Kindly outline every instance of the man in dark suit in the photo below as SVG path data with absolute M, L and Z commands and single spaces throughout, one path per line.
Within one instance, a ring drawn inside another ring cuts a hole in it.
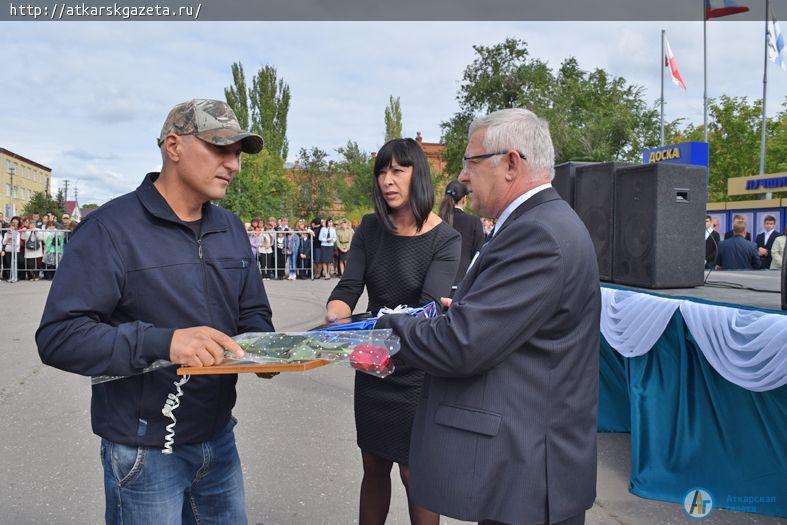
M 583 524 L 585 512 L 594 503 L 596 482 L 596 428 L 598 393 L 600 292 L 595 252 L 583 222 L 552 187 L 554 153 L 547 123 L 525 109 L 507 109 L 476 120 L 471 124 L 461 180 L 471 192 L 471 206 L 479 215 L 498 219 L 491 238 L 474 258 L 451 303 L 445 298 L 446 314 L 433 319 L 418 319 L 397 315 L 383 316 L 377 327 L 391 327 L 402 339 L 401 360 L 428 372 L 411 437 L 410 492 L 414 502 L 440 514 L 487 524 L 531 525 Z
M 746 241 L 751 241 L 751 235 L 749 231 L 745 231 L 746 227 L 745 217 L 739 214 L 735 214 L 733 217 L 733 228 L 736 223 L 743 223 L 744 227 L 745 234 L 744 236 Z M 732 239 L 734 236 L 734 228 L 725 233 L 724 240 Z
M 772 260 L 771 252 L 774 242 L 780 235 L 779 231 L 775 231 L 775 226 L 776 222 L 774 217 L 770 215 L 767 215 L 764 220 L 763 225 L 765 231 L 759 234 L 756 239 L 756 242 L 761 260 L 761 267 L 766 269 L 770 268 Z
M 719 245 L 717 259 L 717 265 L 723 270 L 759 269 L 761 265 L 760 257 L 756 245 L 744 237 L 745 233 L 745 222 L 734 222 L 733 227 L 734 236 L 730 239 L 726 239 Z
M 718 246 L 721 241 L 719 233 L 714 230 L 712 224 L 712 219 L 709 215 L 705 215 L 705 269 L 712 269 L 715 265 Z

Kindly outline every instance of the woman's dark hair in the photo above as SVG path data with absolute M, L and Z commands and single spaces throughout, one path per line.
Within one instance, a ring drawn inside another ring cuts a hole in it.
M 450 225 L 453 225 L 454 211 L 455 205 L 464 197 L 469 193 L 466 186 L 457 180 L 452 180 L 447 184 L 444 197 L 440 204 L 439 215 L 442 219 Z
M 379 186 L 378 175 L 391 165 L 394 160 L 401 166 L 412 167 L 413 171 L 409 191 L 409 200 L 410 208 L 415 218 L 417 232 L 421 231 L 434 205 L 434 189 L 429 166 L 426 156 L 420 146 L 415 140 L 409 138 L 405 139 L 393 139 L 382 146 L 375 159 L 372 193 L 376 217 L 389 232 L 395 232 L 395 227 L 390 217 L 391 210 L 384 198 Z

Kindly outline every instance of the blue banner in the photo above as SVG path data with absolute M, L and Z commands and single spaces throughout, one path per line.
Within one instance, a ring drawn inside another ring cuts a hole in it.
M 648 164 L 662 162 L 696 165 L 708 167 L 708 144 L 704 142 L 683 142 L 685 143 L 674 144 L 656 148 L 651 148 L 643 150 L 643 163 Z

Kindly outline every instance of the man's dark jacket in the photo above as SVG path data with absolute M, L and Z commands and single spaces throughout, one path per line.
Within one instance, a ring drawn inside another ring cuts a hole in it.
M 717 256 L 718 246 L 721 242 L 719 233 L 715 231 L 712 231 L 705 241 L 705 259 L 706 263 L 705 268 L 707 269 L 714 268 Z
M 180 221 L 153 184 L 158 174 L 150 173 L 136 191 L 114 199 L 90 214 L 72 234 L 50 291 L 36 339 L 42 362 L 58 368 L 87 376 L 136 374 L 159 359 L 168 359 L 170 343 L 175 329 L 207 325 L 231 336 L 246 332 L 273 331 L 270 307 L 241 222 L 233 213 L 207 203 L 203 206 L 201 238 Z M 172 419 L 161 413 L 169 394 L 177 394 L 175 366 L 92 386 L 92 431 L 108 440 L 132 446 L 161 447 Z M 209 440 L 228 423 L 236 398 L 236 375 L 195 375 L 183 387 L 179 405 L 172 414 L 177 418 L 174 434 L 175 445 Z
M 769 269 L 771 264 L 772 260 L 771 250 L 774 242 L 781 234 L 774 230 L 771 234 L 766 244 L 765 239 L 765 231 L 758 234 L 756 238 L 756 244 L 759 249 L 761 247 L 766 249 L 768 253 L 764 256 L 761 256 L 761 267 L 765 269 Z
M 741 236 L 736 235 L 730 239 L 727 239 L 720 243 L 718 250 L 717 261 L 718 266 L 726 270 L 755 269 L 759 269 L 761 264 L 759 255 L 755 244 Z
M 592 506 L 596 496 L 597 430 L 600 315 L 601 303 L 598 270 L 594 248 L 585 225 L 554 189 L 549 188 L 533 195 L 516 209 L 483 247 L 461 282 L 448 313 L 428 320 L 398 315 L 382 316 L 376 327 L 393 329 L 401 339 L 400 359 L 427 372 L 413 425 L 410 450 L 409 489 L 414 503 L 438 513 L 467 521 L 493 520 L 511 525 L 555 523 L 577 516 Z
M 724 240 L 726 240 L 730 239 L 734 237 L 734 230 L 730 230 L 725 233 Z M 750 232 L 746 232 L 745 236 L 745 240 L 750 241 L 751 241 L 751 234 Z

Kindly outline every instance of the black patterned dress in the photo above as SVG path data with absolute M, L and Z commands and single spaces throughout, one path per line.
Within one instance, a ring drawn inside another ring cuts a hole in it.
M 374 215 L 366 215 L 352 240 L 345 273 L 328 300 L 342 300 L 353 310 L 366 285 L 369 299 L 369 311 L 375 311 L 382 307 L 394 308 L 399 305 L 417 306 L 433 300 L 439 302 L 439 297 L 447 297 L 458 266 L 461 247 L 461 236 L 444 221 L 428 232 L 414 236 L 398 236 L 386 231 Z M 425 372 L 405 365 L 397 365 L 394 374 L 382 379 L 356 371 L 354 403 L 358 446 L 365 452 L 406 465 L 409 461 L 410 436 L 412 424 Z

